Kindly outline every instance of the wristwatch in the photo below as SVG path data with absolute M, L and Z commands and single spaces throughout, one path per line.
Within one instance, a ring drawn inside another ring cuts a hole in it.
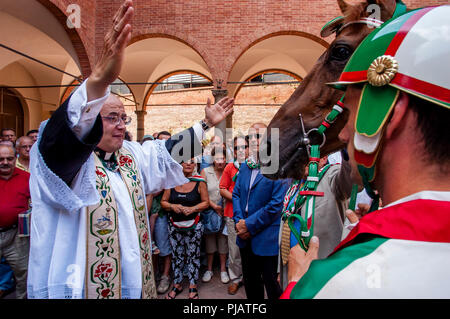
M 210 128 L 206 122 L 204 121 L 206 120 L 201 120 L 200 123 L 202 127 L 202 129 L 206 132 L 209 128 L 210 130 Z

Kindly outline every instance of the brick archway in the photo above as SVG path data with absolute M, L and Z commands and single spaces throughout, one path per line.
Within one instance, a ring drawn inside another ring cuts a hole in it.
M 239 47 L 244 49 L 238 53 L 238 47 L 233 50 L 236 57 L 227 75 L 226 82 L 228 91 L 234 96 L 241 86 L 239 82 L 245 81 L 258 73 L 264 72 L 268 70 L 283 70 L 298 76 L 300 78 L 305 77 L 308 72 L 320 56 L 328 46 L 327 42 L 311 34 L 299 31 L 288 30 L 286 31 L 278 31 L 265 34 L 249 43 L 244 43 Z
M 178 70 L 166 74 L 159 78 L 158 78 L 156 82 L 160 82 L 174 75 L 183 74 L 192 74 L 197 75 L 203 77 L 211 82 L 212 82 L 211 78 L 201 73 L 195 71 L 189 70 Z M 146 112 L 148 100 L 156 87 L 157 87 L 158 84 L 153 84 L 148 90 L 145 96 L 144 102 L 142 108 Z
M 122 79 L 130 83 L 139 83 L 135 85 L 130 85 L 139 105 L 138 110 L 145 111 L 145 105 L 147 102 L 149 94 L 155 86 L 151 84 L 176 73 L 185 72 L 199 75 L 208 79 L 212 82 L 209 67 L 201 53 L 190 43 L 183 39 L 171 34 L 152 33 L 150 34 L 142 34 L 133 36 L 125 51 L 125 58 L 121 74 Z
M 293 35 L 306 38 L 318 43 L 322 45 L 325 49 L 329 47 L 329 43 L 323 39 L 310 33 L 299 31 L 293 30 L 284 30 L 274 31 L 268 30 L 268 33 L 264 34 L 261 34 L 261 31 L 257 31 L 252 35 L 247 38 L 246 41 L 242 41 L 239 46 L 235 47 L 231 54 L 234 61 L 233 66 L 238 61 L 240 57 L 252 47 L 260 42 L 273 37 L 284 35 Z
M 234 67 L 241 57 L 253 47 L 259 43 L 270 38 L 286 35 L 293 35 L 312 40 L 325 48 L 328 48 L 329 43 L 323 39 L 311 33 L 306 32 L 302 31 L 297 31 L 298 26 L 293 26 L 289 29 L 282 30 L 278 27 L 274 26 L 273 27 L 269 27 L 259 30 L 257 30 L 253 33 L 247 36 L 242 38 L 238 45 L 230 52 L 230 56 L 227 61 L 232 61 L 232 64 L 226 66 L 222 66 L 222 69 L 227 71 L 222 71 L 218 78 L 225 79 L 227 83 L 231 73 Z M 217 68 L 216 66 L 213 67 Z
M 54 15 L 66 32 L 74 48 L 79 60 L 81 72 L 83 77 L 86 78 L 90 75 L 92 66 L 91 60 L 93 64 L 95 54 L 93 46 L 93 40 L 89 33 L 94 33 L 94 29 L 88 29 L 88 26 L 94 26 L 95 15 L 94 14 L 94 8 L 89 8 L 83 3 L 79 4 L 84 13 L 82 16 L 83 22 L 80 29 L 72 28 L 68 28 L 66 23 L 67 19 L 66 11 L 68 6 L 73 3 L 73 1 L 67 0 L 35 0 L 38 2 Z M 92 46 L 91 52 L 87 52 L 86 47 Z M 91 14 L 86 14 L 90 12 Z
M 261 35 L 261 31 L 256 31 L 253 35 L 248 37 L 246 41 L 242 41 L 239 46 L 235 47 L 231 53 L 233 61 L 233 63 L 231 66 L 227 75 L 227 82 L 234 67 L 241 57 L 252 48 L 259 43 L 270 38 L 273 38 L 278 36 L 291 35 L 309 39 L 319 44 L 324 47 L 324 49 L 328 48 L 328 42 L 312 34 L 300 31 L 288 30 L 277 31 L 271 32 Z
M 212 61 L 209 55 L 207 50 L 201 42 L 185 33 L 177 32 L 173 32 L 166 28 L 154 28 L 150 30 L 146 30 L 148 29 L 141 30 L 133 36 L 128 45 L 128 47 L 137 42 L 140 41 L 153 38 L 164 38 L 174 40 L 182 43 L 190 48 L 200 56 L 205 63 L 208 69 L 213 74 L 211 67 Z

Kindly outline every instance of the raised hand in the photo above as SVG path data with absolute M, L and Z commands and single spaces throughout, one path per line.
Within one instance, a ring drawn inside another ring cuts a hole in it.
M 110 29 L 105 36 L 102 52 L 92 71 L 86 84 L 87 88 L 88 102 L 104 96 L 109 85 L 117 79 L 120 73 L 123 62 L 125 49 L 131 38 L 131 22 L 134 12 L 132 0 L 125 0 L 114 16 L 113 23 Z
M 208 97 L 207 104 L 205 108 L 205 120 L 207 124 L 211 127 L 215 126 L 222 121 L 229 115 L 233 113 L 234 99 L 229 97 L 225 97 L 212 106 L 211 105 L 211 101 Z

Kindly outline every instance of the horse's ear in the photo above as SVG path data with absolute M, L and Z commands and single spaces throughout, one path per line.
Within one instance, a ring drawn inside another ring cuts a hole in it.
M 343 14 L 344 15 L 345 15 L 348 9 L 349 5 L 349 4 L 346 3 L 345 0 L 337 0 L 338 4 L 340 9 Z
M 378 5 L 380 8 L 379 12 L 380 12 L 381 17 L 378 18 L 379 20 L 386 21 L 390 19 L 393 15 L 395 11 L 396 7 L 396 0 L 366 0 L 367 4 L 370 5 Z
M 336 32 L 342 25 L 345 17 L 341 16 L 330 21 L 322 28 L 320 33 L 321 37 L 327 37 L 332 34 Z

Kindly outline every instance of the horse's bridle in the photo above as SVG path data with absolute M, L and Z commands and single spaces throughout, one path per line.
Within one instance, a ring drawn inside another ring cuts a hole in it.
M 365 24 L 371 27 L 375 27 L 374 28 L 381 26 L 384 22 L 380 20 L 372 18 L 366 18 L 364 17 L 359 20 L 353 21 L 351 21 L 341 26 L 336 30 L 336 34 L 338 35 L 342 30 L 351 25 L 356 24 Z
M 285 198 L 283 210 L 283 219 L 289 223 L 289 227 L 304 250 L 308 249 L 310 239 L 313 235 L 313 231 L 315 202 L 315 196 L 323 196 L 324 194 L 316 191 L 318 185 L 322 177 L 328 169 L 329 165 L 319 172 L 320 148 L 325 144 L 326 140 L 325 131 L 334 124 L 338 116 L 344 111 L 343 96 L 333 107 L 332 111 L 327 115 L 319 127 L 311 129 L 307 132 L 304 125 L 302 115 L 299 115 L 303 136 L 296 145 L 297 150 L 293 157 L 294 159 L 298 152 L 302 152 L 305 148 L 308 154 L 309 162 L 308 166 L 309 170 L 306 181 L 303 186 L 299 191 L 297 197 L 294 201 L 294 206 L 289 206 L 290 198 Z M 314 133 L 322 137 L 321 143 L 311 143 L 311 135 Z M 297 212 L 305 202 L 307 206 L 305 214 L 306 221 Z M 300 220 L 301 230 L 300 235 L 292 223 L 294 219 Z M 292 188 L 298 187 L 300 181 L 295 181 L 288 190 L 287 194 L 293 194 Z M 290 162 L 289 160 L 282 169 Z
M 307 132 L 305 132 L 305 127 L 303 121 L 301 113 L 299 115 L 303 134 L 302 138 L 298 141 L 296 147 L 296 151 L 286 163 L 282 167 L 280 170 L 280 175 L 285 177 L 286 170 L 290 167 L 292 163 L 303 151 L 303 147 L 305 148 L 308 154 L 308 157 L 310 157 L 310 151 L 311 141 L 310 134 L 315 131 L 321 133 L 322 139 L 319 149 L 326 143 L 326 138 L 324 132 L 327 127 L 320 132 L 319 128 L 315 128 L 311 129 Z M 365 24 L 372 27 L 380 27 L 383 21 L 371 18 L 362 18 L 358 20 L 352 21 L 342 25 L 336 29 L 336 34 L 338 34 L 347 27 L 354 24 Z M 338 107 L 340 102 L 342 106 L 343 96 L 338 104 Z M 329 124 L 334 123 L 335 119 Z M 322 122 L 321 126 L 324 124 Z

